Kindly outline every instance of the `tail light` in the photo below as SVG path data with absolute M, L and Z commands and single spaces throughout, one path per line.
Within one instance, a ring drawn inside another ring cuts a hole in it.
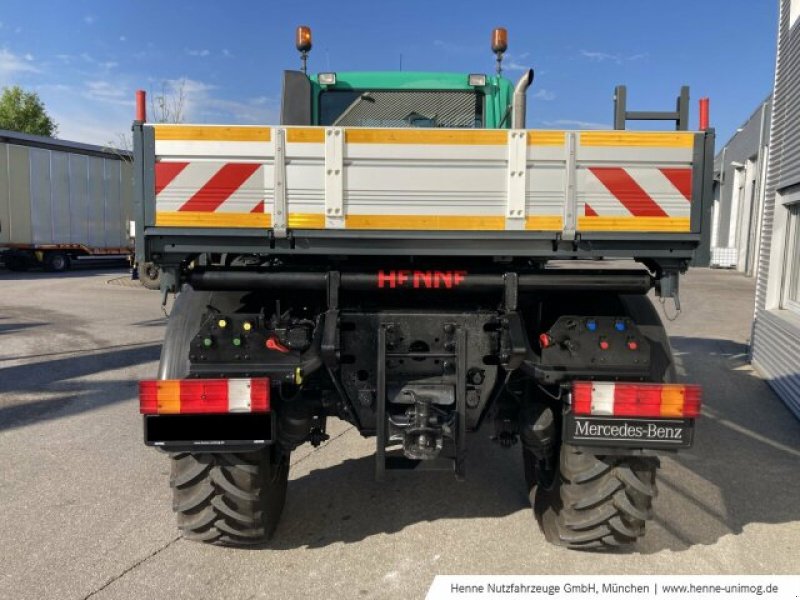
M 214 414 L 260 412 L 270 412 L 270 387 L 268 378 L 247 378 L 245 379 L 196 379 L 174 380 L 150 380 L 140 381 L 139 386 L 140 414 Z
M 701 387 L 697 385 L 675 384 L 586 382 L 580 381 L 572 383 L 572 407 L 575 415 L 666 418 L 694 418 L 699 416 L 701 404 Z

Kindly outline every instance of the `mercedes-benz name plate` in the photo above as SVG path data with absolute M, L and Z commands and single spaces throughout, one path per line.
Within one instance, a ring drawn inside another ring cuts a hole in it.
M 690 448 L 693 441 L 694 423 L 692 419 L 644 419 L 621 417 L 587 416 L 567 414 L 564 419 L 564 441 L 578 445 L 621 446 L 644 448 Z

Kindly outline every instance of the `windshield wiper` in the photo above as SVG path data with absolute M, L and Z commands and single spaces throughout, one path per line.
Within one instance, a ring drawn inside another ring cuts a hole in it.
M 363 101 L 368 100 L 374 103 L 375 99 L 371 97 L 371 93 L 367 91 L 363 93 L 354 100 L 336 119 L 332 124 L 332 126 L 336 126 L 346 117 Z

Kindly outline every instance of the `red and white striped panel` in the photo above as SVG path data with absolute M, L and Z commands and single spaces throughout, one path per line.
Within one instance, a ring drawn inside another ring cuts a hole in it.
M 140 414 L 212 414 L 262 412 L 270 412 L 270 383 L 268 378 L 232 378 L 226 379 L 145 380 L 139 382 Z
M 619 167 L 595 167 L 585 168 L 581 197 L 584 202 L 584 214 L 588 217 L 667 217 L 689 219 L 691 211 L 692 174 L 691 168 Z
M 263 164 L 251 162 L 196 161 L 190 162 L 160 162 L 155 163 L 155 188 L 157 212 L 195 212 L 246 213 L 263 212 L 267 189 Z

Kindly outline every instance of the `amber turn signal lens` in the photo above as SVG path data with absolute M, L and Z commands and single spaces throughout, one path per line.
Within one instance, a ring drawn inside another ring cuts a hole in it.
M 497 27 L 492 32 L 492 36 L 491 43 L 492 51 L 496 53 L 504 53 L 507 49 L 507 30 L 501 27 Z
M 312 46 L 312 36 L 310 27 L 306 26 L 298 26 L 296 30 L 296 47 L 299 52 L 307 52 L 311 50 Z

